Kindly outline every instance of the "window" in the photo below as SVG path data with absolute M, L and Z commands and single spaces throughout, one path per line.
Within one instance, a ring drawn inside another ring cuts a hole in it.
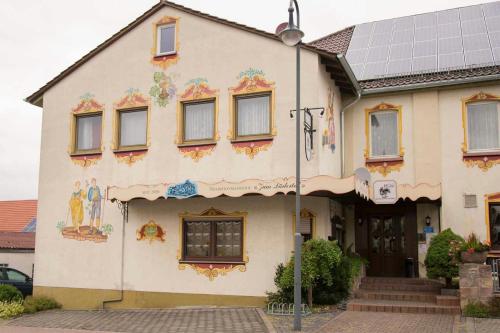
M 84 152 L 89 151 L 100 150 L 101 146 L 102 120 L 102 114 L 93 114 L 91 115 L 86 115 L 76 116 L 76 132 L 74 152 Z
M 147 127 L 148 109 L 136 109 L 134 110 L 119 110 L 118 113 L 119 129 L 118 136 L 119 148 L 147 146 Z
M 157 28 L 157 55 L 161 56 L 162 55 L 167 55 L 176 53 L 176 46 L 175 48 L 176 40 L 175 23 L 171 24 L 159 25 Z
M 398 112 L 394 110 L 390 110 L 386 111 L 380 111 L 374 112 L 369 114 L 370 138 L 370 157 L 376 157 L 397 156 L 399 155 L 398 118 Z
M 500 250 L 500 203 L 489 203 L 489 221 L 490 235 L 491 247 L 496 250 Z
M 7 269 L 6 271 L 7 277 L 9 281 L 24 282 L 27 280 L 27 276 L 17 271 L 11 269 Z
M 271 94 L 260 94 L 258 95 L 241 95 L 235 97 L 236 117 L 235 121 L 236 133 L 236 137 L 245 137 L 254 136 L 271 135 Z
M 495 101 L 483 101 L 485 102 L 469 103 L 467 105 L 467 113 L 468 147 L 468 151 L 492 150 L 500 149 L 499 132 L 499 123 L 500 119 L 499 115 L 500 111 L 499 102 Z
M 215 124 L 215 108 L 214 99 L 209 101 L 207 101 L 188 103 L 183 103 L 183 142 L 187 142 L 209 140 L 214 140 Z
M 203 220 L 183 220 L 183 236 L 184 242 L 183 255 L 183 259 L 187 261 L 232 262 L 243 262 L 243 219 L 221 219 L 207 220 Z

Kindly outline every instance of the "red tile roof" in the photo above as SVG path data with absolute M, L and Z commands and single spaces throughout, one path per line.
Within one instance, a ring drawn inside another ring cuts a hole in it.
M 37 215 L 37 200 L 19 200 L 15 201 L 0 201 L 0 232 L 5 231 L 17 232 L 21 232 Z
M 35 245 L 35 232 L 0 232 L 0 249 L 33 249 L 34 251 Z
M 339 54 L 340 53 L 345 55 L 347 51 L 355 26 L 352 26 L 320 38 L 307 44 L 328 52 Z

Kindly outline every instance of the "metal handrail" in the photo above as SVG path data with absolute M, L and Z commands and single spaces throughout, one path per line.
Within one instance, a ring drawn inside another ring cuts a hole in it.
M 499 270 L 500 266 L 500 258 L 498 258 L 492 260 L 492 273 L 493 285 L 493 289 L 494 293 L 500 293 L 500 274 Z

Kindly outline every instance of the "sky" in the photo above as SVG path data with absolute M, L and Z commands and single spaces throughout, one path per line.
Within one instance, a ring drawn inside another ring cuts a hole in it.
M 37 192 L 42 110 L 22 100 L 105 40 L 156 4 L 157 0 L 1 0 L 0 23 L 0 200 L 37 199 Z M 491 1 L 465 0 L 360 0 L 338 1 L 324 0 L 298 0 L 301 11 L 301 27 L 305 34 L 304 42 L 311 41 L 322 36 L 352 25 L 366 22 L 482 3 Z M 280 23 L 288 20 L 288 0 L 174 0 L 179 4 L 223 18 L 271 32 Z

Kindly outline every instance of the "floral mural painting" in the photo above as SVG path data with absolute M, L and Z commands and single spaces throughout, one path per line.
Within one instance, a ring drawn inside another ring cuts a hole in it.
M 96 178 L 92 178 L 89 183 L 87 179 L 83 188 L 82 182 L 78 180 L 74 182 L 73 189 L 69 199 L 66 220 L 57 222 L 57 228 L 64 238 L 73 239 L 82 241 L 86 240 L 98 243 L 107 241 L 108 235 L 112 233 L 113 229 L 112 225 L 103 223 L 105 194 L 97 184 Z
M 328 145 L 333 153 L 336 147 L 335 126 L 335 121 L 334 123 L 335 118 L 334 101 L 335 95 L 333 89 L 329 87 L 328 96 L 328 105 L 326 111 L 326 115 L 327 127 L 323 133 L 323 145 Z
M 155 240 L 162 242 L 166 241 L 165 240 L 165 233 L 164 229 L 153 220 L 150 220 L 148 223 L 142 226 L 138 229 L 136 233 L 137 235 L 137 240 L 141 241 L 142 240 L 148 240 L 150 244 L 151 243 Z
M 175 96 L 177 89 L 171 77 L 172 76 L 168 76 L 163 72 L 155 72 L 153 77 L 154 83 L 149 92 L 150 96 L 154 99 L 156 105 L 160 107 L 166 107 L 171 99 Z
M 90 115 L 100 113 L 103 115 L 105 106 L 97 101 L 96 100 L 94 95 L 90 93 L 86 93 L 80 97 L 80 102 L 71 111 L 71 123 L 69 145 L 68 152 L 73 163 L 83 167 L 88 167 L 96 164 L 101 159 L 103 146 L 101 146 L 99 151 L 86 154 L 75 154 L 76 146 L 75 138 L 76 136 L 76 117 L 87 114 Z
M 267 90 L 273 87 L 274 83 L 273 82 L 269 82 L 265 80 L 265 73 L 259 69 L 250 68 L 241 72 L 237 77 L 239 84 L 235 87 L 231 89 L 234 93 L 247 92 L 247 93 L 254 92 L 262 90 Z
M 219 90 L 211 89 L 208 84 L 208 80 L 204 78 L 196 78 L 190 80 L 186 83 L 187 89 L 182 93 L 181 98 L 183 100 L 192 100 L 210 98 L 215 96 Z

